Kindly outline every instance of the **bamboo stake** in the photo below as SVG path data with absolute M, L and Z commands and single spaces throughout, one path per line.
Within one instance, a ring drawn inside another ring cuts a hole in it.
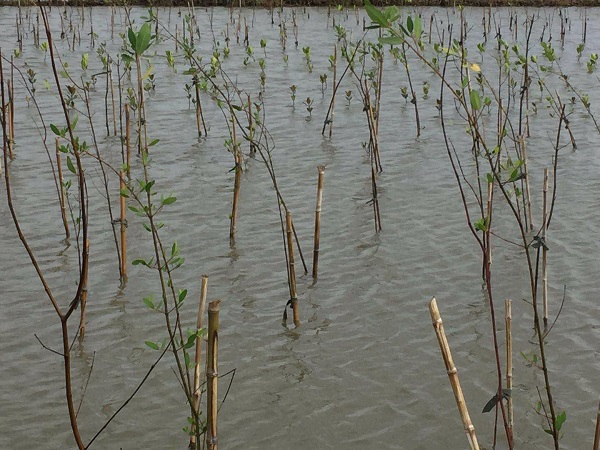
M 542 270 L 543 302 L 543 318 L 544 328 L 547 328 L 548 324 L 548 300 L 547 267 L 547 248 L 545 243 L 547 228 L 547 196 L 548 188 L 549 170 L 544 168 L 543 193 L 543 212 L 542 239 L 544 240 L 544 244 L 542 247 Z
M 219 318 L 219 307 L 220 299 L 209 303 L 208 314 L 208 334 L 207 357 L 207 368 L 206 372 L 207 380 L 207 450 L 218 450 L 217 418 L 218 408 L 217 398 L 218 386 L 218 340 Z
M 70 235 L 69 227 L 67 218 L 66 213 L 66 205 L 65 190 L 61 160 L 59 139 L 60 138 L 56 137 L 55 142 L 56 153 L 57 167 L 60 186 L 60 201 L 61 215 L 66 236 L 66 239 L 69 239 Z
M 471 450 L 479 450 L 479 446 L 475 432 L 475 429 L 471 421 L 459 380 L 457 368 L 455 367 L 451 352 L 444 330 L 443 324 L 437 304 L 436 299 L 434 298 L 428 303 L 433 325 L 444 361 L 450 382 L 461 417 L 463 425 Z
M 296 327 L 300 327 L 299 310 L 296 288 L 296 280 L 295 267 L 292 232 L 292 218 L 291 213 L 288 209 L 286 212 L 286 230 L 288 250 L 289 272 L 289 280 L 290 300 L 293 313 L 293 320 Z
M 110 58 L 108 62 L 109 66 L 110 86 L 111 98 L 112 106 L 113 128 L 113 135 L 117 136 L 116 114 L 116 107 L 114 91 L 114 84 L 112 74 L 112 68 L 110 68 L 111 61 Z
M 320 217 L 322 206 L 322 199 L 324 179 L 324 175 L 325 167 L 322 165 L 318 165 L 318 179 L 317 196 L 315 214 L 315 225 L 314 240 L 313 263 L 313 269 L 312 273 L 313 279 L 317 280 L 318 268 L 319 251 L 320 239 Z
M 524 212 L 527 213 L 529 218 L 529 227 L 532 231 L 534 227 L 533 224 L 533 219 L 531 205 L 530 185 L 529 180 L 529 176 L 527 168 L 527 148 L 524 136 L 520 136 L 521 143 L 523 162 L 523 169 L 525 173 L 525 180 L 527 195 L 527 199 L 525 205 L 528 209 Z
M 126 209 L 125 198 L 121 193 L 120 198 L 120 225 L 121 247 L 121 282 L 124 283 L 127 281 L 127 254 L 126 231 Z M 124 193 L 126 189 L 125 180 L 125 174 L 122 169 L 120 172 L 120 192 Z
M 337 43 L 334 47 L 334 51 L 333 74 L 333 83 L 331 109 L 331 114 L 329 126 L 329 139 L 331 139 L 332 135 L 333 124 L 334 118 L 335 97 L 336 89 L 335 90 L 337 79 Z
M 237 140 L 235 120 L 232 112 L 232 130 L 233 148 L 235 163 L 235 168 L 234 189 L 231 215 L 230 222 L 230 239 L 233 243 L 235 240 L 235 236 L 237 217 L 237 213 L 239 200 L 242 169 L 242 152 L 239 150 Z
M 125 109 L 126 133 L 125 138 L 126 153 L 126 157 L 127 175 L 129 180 L 131 179 L 130 166 L 131 144 L 130 115 L 130 106 L 127 102 L 124 107 Z
M 600 402 L 599 404 L 596 423 L 595 434 L 593 448 L 593 450 L 599 450 L 600 446 Z
M 511 392 L 507 400 L 508 430 L 511 440 L 514 434 L 513 429 L 514 424 L 512 391 L 513 385 L 513 371 L 512 348 L 512 309 L 511 300 L 507 299 L 505 302 L 505 321 L 506 343 L 506 357 L 507 361 L 506 372 L 506 388 Z
M 84 270 L 83 287 L 81 295 L 80 306 L 80 319 L 79 338 L 83 339 L 85 335 L 86 311 L 87 298 L 88 288 L 87 284 L 88 282 L 88 270 Z M 85 243 L 85 251 L 89 256 L 89 239 L 87 239 Z
M 193 407 L 195 412 L 199 414 L 199 408 L 201 395 L 200 380 L 201 368 L 200 363 L 201 361 L 202 337 L 198 336 L 197 335 L 195 343 L 195 363 L 194 376 Z M 200 297 L 197 320 L 197 334 L 202 328 L 206 302 L 208 282 L 208 275 L 202 275 L 201 290 Z M 193 432 L 190 437 L 190 448 L 195 448 L 196 440 L 196 430 L 194 426 L 192 429 Z M 197 423 L 195 419 L 193 424 Z

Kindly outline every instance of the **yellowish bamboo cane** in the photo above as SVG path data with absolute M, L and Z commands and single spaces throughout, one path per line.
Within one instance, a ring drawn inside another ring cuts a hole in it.
M 320 218 L 322 206 L 322 199 L 324 180 L 324 175 L 325 167 L 322 165 L 318 165 L 318 179 L 317 196 L 315 214 L 314 248 L 313 253 L 313 265 L 312 276 L 316 281 L 318 274 L 318 265 L 320 246 Z
M 218 410 L 218 402 L 217 398 L 218 386 L 218 340 L 219 318 L 219 305 L 220 301 L 218 300 L 209 303 L 208 312 L 208 334 L 207 357 L 207 369 L 206 373 L 207 379 L 207 450 L 218 450 L 217 416 Z
M 453 361 L 449 345 L 445 333 L 442 320 L 437 305 L 436 299 L 434 298 L 428 303 L 433 325 L 438 341 L 453 392 L 462 421 L 464 430 L 466 434 L 471 450 L 479 450 L 479 446 L 475 432 L 475 429 L 471 421 L 459 380 L 457 369 Z
M 289 286 L 292 310 L 293 312 L 293 320 L 296 327 L 300 326 L 299 313 L 299 309 L 296 288 L 296 280 L 295 267 L 292 228 L 293 229 L 291 212 L 286 210 L 286 230 L 288 251 L 289 271 Z
M 514 424 L 512 391 L 513 385 L 513 371 L 512 348 L 512 309 L 511 300 L 507 299 L 505 302 L 505 322 L 506 344 L 506 386 L 510 393 L 507 400 L 507 415 L 509 432 L 511 439 L 514 434 L 513 428 Z
M 198 414 L 201 396 L 200 380 L 201 368 L 201 354 L 203 338 L 197 335 L 195 343 L 194 388 L 193 394 L 194 410 Z M 202 275 L 201 289 L 197 320 L 197 333 L 202 329 L 207 295 L 208 281 L 208 275 Z M 195 427 L 193 427 L 191 436 L 190 437 L 190 448 L 195 448 L 196 440 Z

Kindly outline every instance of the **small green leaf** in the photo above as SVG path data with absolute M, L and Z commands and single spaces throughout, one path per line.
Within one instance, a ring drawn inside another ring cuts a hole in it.
M 155 350 L 159 350 L 159 346 L 155 343 L 151 341 L 145 341 L 145 344 L 150 348 Z
M 562 426 L 566 420 L 566 411 L 562 411 L 556 418 L 555 429 L 558 431 L 560 431 L 562 427 Z
M 71 156 L 67 156 L 67 166 L 69 170 L 70 171 L 74 174 L 76 174 L 76 170 L 70 157 Z
M 143 301 L 149 308 L 154 310 L 155 308 L 154 302 L 153 301 L 153 297 L 151 296 L 143 299 Z
M 155 139 L 151 141 L 148 145 L 148 147 L 151 147 L 157 144 L 160 140 L 161 139 Z
M 145 260 L 141 259 L 137 259 L 132 261 L 132 265 L 136 266 L 141 264 L 142 265 L 146 266 L 148 265 Z
M 388 37 L 383 37 L 379 38 L 379 43 L 386 45 L 400 45 L 404 42 L 404 38 L 401 36 L 390 36 Z
M 120 196 L 124 197 L 125 198 L 129 198 L 128 191 L 128 189 L 126 188 L 122 188 L 124 189 L 120 189 Z
M 50 124 L 50 127 L 54 134 L 58 136 L 62 136 L 60 131 L 56 125 L 52 124 Z
M 169 197 L 162 199 L 161 203 L 163 204 L 161 205 L 169 205 L 173 203 L 175 203 L 176 199 L 177 198 L 173 196 L 169 196 Z
M 470 103 L 473 108 L 473 109 L 478 110 L 481 108 L 481 102 L 480 98 L 479 93 L 477 90 L 473 89 L 470 92 Z
M 409 15 L 407 18 L 407 22 L 406 27 L 408 31 L 411 35 L 414 29 L 414 25 L 412 17 Z
M 365 0 L 365 10 L 372 22 L 380 27 L 387 27 L 388 23 L 383 13 L 373 6 L 369 0 Z
M 185 290 L 180 290 L 178 298 L 179 303 L 183 302 L 185 299 L 187 295 L 187 289 L 183 289 Z

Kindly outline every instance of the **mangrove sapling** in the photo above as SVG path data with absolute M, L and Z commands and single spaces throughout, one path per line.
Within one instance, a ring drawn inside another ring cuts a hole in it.
M 505 324 L 506 346 L 506 388 L 509 393 L 507 400 L 508 431 L 512 441 L 514 439 L 514 424 L 513 401 L 512 393 L 513 385 L 513 369 L 512 346 L 512 303 L 510 299 L 506 299 L 505 302 Z
M 235 172 L 232 210 L 230 217 L 230 241 L 233 245 L 235 241 L 235 237 L 238 209 L 240 190 L 242 172 L 243 156 L 238 144 L 236 129 L 236 121 L 233 112 L 233 108 L 231 108 L 231 152 L 233 155 L 235 164 L 233 170 Z
M 126 192 L 125 173 L 122 169 L 119 174 L 120 186 L 120 226 L 120 252 L 121 282 L 124 286 L 127 280 L 127 252 L 126 229 L 127 225 L 126 218 L 126 196 Z
M 547 197 L 548 187 L 549 171 L 546 167 L 544 170 L 543 185 L 543 202 L 542 225 L 541 237 L 544 243 L 542 253 L 542 278 L 543 310 L 543 318 L 544 328 L 547 329 L 548 325 L 548 290 L 547 267 L 547 246 L 545 245 L 547 228 Z
M 451 352 L 444 329 L 443 323 L 437 305 L 436 299 L 434 297 L 429 304 L 429 308 L 433 326 L 436 334 L 446 369 L 462 421 L 464 430 L 467 436 L 469 444 L 471 450 L 479 450 L 479 446 L 474 427 L 471 421 L 460 383 L 457 369 L 454 363 Z
M 55 141 L 56 155 L 57 166 L 58 176 L 58 181 L 60 184 L 60 204 L 61 214 L 63 225 L 65 231 L 66 239 L 69 239 L 70 235 L 69 227 L 66 212 L 66 192 L 65 183 L 63 175 L 61 159 L 60 142 L 60 138 L 56 137 Z
M 335 113 L 335 97 L 336 89 L 332 90 L 331 109 L 331 116 L 329 120 L 329 140 L 332 136 L 333 124 Z M 335 89 L 337 79 L 337 44 L 334 45 L 333 64 L 333 84 Z

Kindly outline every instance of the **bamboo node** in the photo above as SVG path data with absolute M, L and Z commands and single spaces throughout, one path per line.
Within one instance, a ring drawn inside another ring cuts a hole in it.
M 207 371 L 206 373 L 207 377 L 211 377 L 214 378 L 218 377 L 218 371 Z
M 447 372 L 449 375 L 454 374 L 456 374 L 458 371 L 456 367 L 453 367 L 449 369 L 448 368 Z

